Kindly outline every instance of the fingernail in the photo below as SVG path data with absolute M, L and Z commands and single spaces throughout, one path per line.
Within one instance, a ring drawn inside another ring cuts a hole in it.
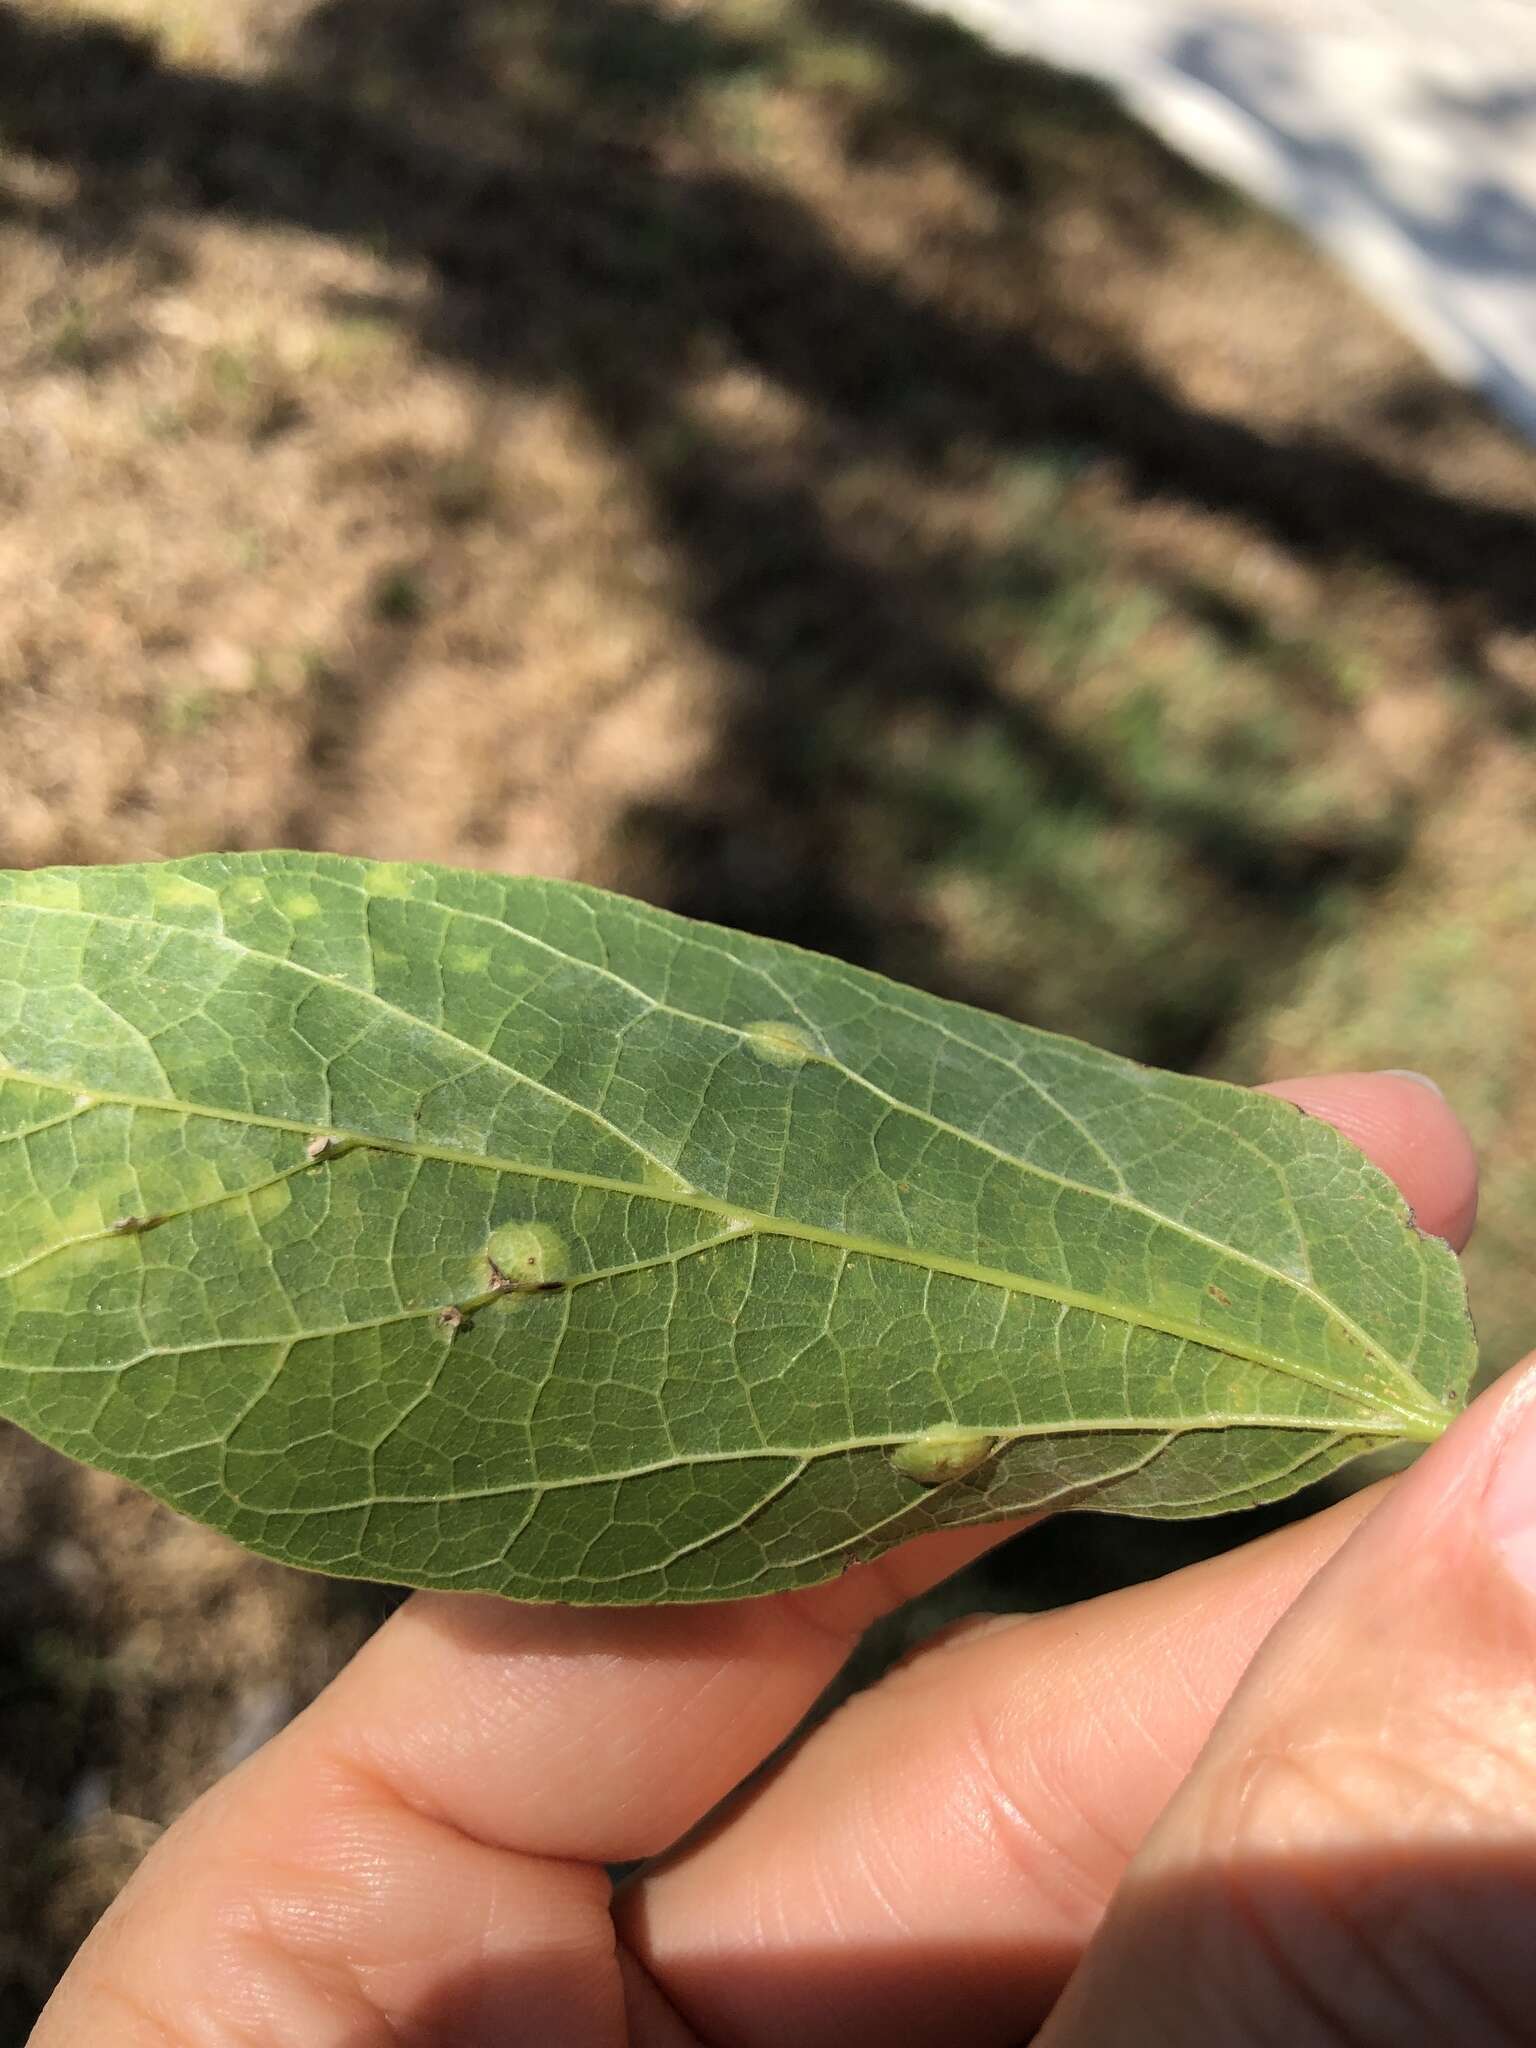
M 1526 1373 L 1523 1384 L 1512 1392 L 1507 1430 L 1483 1504 L 1484 1526 L 1502 1555 L 1508 1571 L 1536 1596 L 1536 1371 Z
M 1445 1100 L 1443 1091 L 1435 1081 L 1428 1076 L 1415 1070 L 1401 1069 L 1385 1069 L 1379 1071 L 1388 1076 L 1406 1079 L 1422 1086 L 1441 1099 Z

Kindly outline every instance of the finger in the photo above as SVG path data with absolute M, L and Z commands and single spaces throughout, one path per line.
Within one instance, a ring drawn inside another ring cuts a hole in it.
M 430 2040 L 435 2048 L 479 2048 L 490 2039 L 555 2048 L 671 2047 L 689 2037 L 617 1949 L 603 1864 L 662 1845 L 763 1756 L 830 1676 L 872 1615 L 955 1568 L 978 1535 L 932 1537 L 797 1600 L 644 1614 L 521 1608 L 483 1598 L 417 1597 L 388 1624 L 318 1703 L 170 1829 L 82 1949 L 41 2020 L 32 2048 L 103 2039 L 138 2048 L 238 2037 L 252 2048 L 389 2048 L 401 2038 Z
M 163 1837 L 80 1950 L 39 2022 L 29 2047 L 207 2048 L 397 2048 L 406 2041 L 440 2047 L 623 2048 L 629 2039 L 605 1876 L 601 1869 L 500 1853 L 414 1813 L 385 1788 L 322 1758 L 297 1735 L 272 1743 L 196 1806 Z
M 418 1595 L 371 1643 L 320 1704 L 322 1739 L 396 1788 L 414 1807 L 480 1838 L 531 1852 L 611 1864 L 651 1856 L 675 1841 L 787 1736 L 875 1618 L 954 1571 L 1023 1523 L 928 1536 L 823 1588 L 755 1603 L 625 1611 L 519 1607 L 491 1599 Z
M 931 1647 L 880 1685 L 843 1705 L 729 1821 L 640 1878 L 617 1902 L 620 1931 L 699 2034 L 722 2048 L 826 2047 L 856 2039 L 902 2048 L 962 2037 L 971 2048 L 1017 2043 L 1043 2020 L 1080 1955 L 1138 1843 L 1182 1777 L 1269 1626 L 1370 1506 L 1362 1495 L 1262 1542 L 1171 1577 L 1054 1614 L 982 1624 Z
M 1536 1605 L 1536 1361 L 1477 1405 L 1389 1494 L 1271 1635 L 1192 1775 L 1141 1852 L 1045 2039 L 1052 2048 L 1112 2048 L 1200 2041 L 1394 2045 L 1528 2042 L 1536 1999 Z
M 1446 1238 L 1459 1251 L 1471 1235 L 1477 1204 L 1476 1157 L 1466 1131 L 1435 1085 L 1422 1077 L 1401 1073 L 1361 1073 L 1298 1079 L 1270 1085 L 1266 1092 L 1278 1095 L 1339 1129 L 1398 1184 L 1423 1231 Z

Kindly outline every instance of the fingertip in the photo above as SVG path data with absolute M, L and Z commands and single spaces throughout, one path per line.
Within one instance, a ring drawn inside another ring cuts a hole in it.
M 1445 1239 L 1459 1252 L 1470 1238 L 1477 1213 L 1478 1176 L 1475 1152 L 1466 1129 L 1434 1082 L 1402 1070 L 1299 1078 L 1270 1085 L 1264 1090 L 1333 1125 L 1397 1183 L 1422 1231 Z

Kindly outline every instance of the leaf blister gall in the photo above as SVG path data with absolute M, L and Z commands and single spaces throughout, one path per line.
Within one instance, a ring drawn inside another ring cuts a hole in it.
M 570 1246 L 560 1233 L 549 1226 L 537 1223 L 508 1223 L 493 1232 L 486 1251 L 493 1291 L 508 1293 L 533 1293 L 553 1291 L 566 1285 L 571 1278 L 572 1258 Z
M 967 1477 L 984 1465 L 997 1449 L 998 1440 L 995 1436 L 949 1424 L 939 1424 L 892 1450 L 891 1462 L 902 1475 L 930 1487 Z
M 802 1067 L 807 1061 L 821 1057 L 808 1032 L 796 1024 L 777 1020 L 765 1020 L 748 1025 L 742 1029 L 743 1043 L 761 1059 L 775 1066 L 788 1069 Z

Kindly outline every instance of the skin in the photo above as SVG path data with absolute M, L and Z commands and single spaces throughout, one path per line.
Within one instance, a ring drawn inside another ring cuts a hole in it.
M 810 2048 L 861 2040 L 1006 2048 L 1036 2034 L 1046 2048 L 1531 2042 L 1536 1980 L 1528 1933 L 1536 1896 L 1536 1535 L 1536 1366 L 1505 1379 L 1403 1478 L 1217 1561 L 1071 1611 L 966 1624 L 850 1703 L 736 1798 L 727 1797 L 791 1729 L 875 1615 L 967 1562 L 1006 1530 L 930 1537 L 812 1592 L 728 1607 L 604 1613 L 420 1594 L 405 1605 L 316 1704 L 170 1829 L 81 1951 L 34 2035 L 34 2048 L 107 2040 L 126 2048 L 617 2048 Z M 1475 1213 L 1475 1169 L 1465 1134 L 1437 1094 L 1410 1078 L 1376 1075 L 1296 1082 L 1280 1091 L 1336 1124 L 1398 1180 L 1423 1228 L 1464 1244 Z M 604 1865 L 653 1858 L 614 1899 Z

